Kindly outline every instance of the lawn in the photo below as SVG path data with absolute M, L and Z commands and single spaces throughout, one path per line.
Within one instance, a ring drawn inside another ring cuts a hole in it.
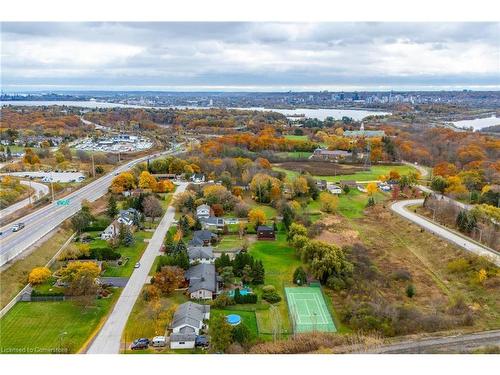
M 362 217 L 368 201 L 368 194 L 361 192 L 356 189 L 351 189 L 348 194 L 342 193 L 339 197 L 338 212 L 342 215 L 350 219 Z M 387 199 L 387 195 L 380 192 L 374 193 L 374 198 L 376 202 L 380 202 Z
M 116 251 L 122 254 L 122 258 L 128 258 L 127 262 L 121 266 L 111 267 L 106 269 L 102 276 L 107 277 L 127 277 L 131 275 L 134 269 L 135 263 L 139 261 L 148 244 L 144 240 L 152 237 L 152 232 L 139 231 L 134 234 L 135 241 L 133 245 L 129 247 L 123 246 L 118 247 Z M 106 241 L 100 240 L 93 241 L 91 246 L 107 246 Z M 100 242 L 104 242 L 104 244 Z
M 249 199 L 247 202 L 251 207 L 252 208 L 259 208 L 263 210 L 265 214 L 267 219 L 271 219 L 275 217 L 276 217 L 277 213 L 276 209 L 268 205 L 260 204 L 254 201 Z
M 210 315 L 211 319 L 218 316 L 222 315 L 226 316 L 232 314 L 239 315 L 242 319 L 242 323 L 246 325 L 249 329 L 252 334 L 253 338 L 258 337 L 259 333 L 257 324 L 256 315 L 255 311 L 249 311 L 237 309 L 211 309 Z
M 283 137 L 289 140 L 304 141 L 310 140 L 309 139 L 307 135 L 286 135 Z
M 110 298 L 96 300 L 95 306 L 83 309 L 71 301 L 43 302 L 18 302 L 0 321 L 0 353 L 25 353 L 29 354 L 50 353 L 56 351 L 74 353 L 78 352 L 91 336 L 117 299 L 119 292 L 115 291 Z
M 244 239 L 240 239 L 239 235 L 223 235 L 221 240 L 218 245 L 214 247 L 214 251 L 220 252 L 224 252 L 241 249 L 242 246 L 244 242 Z
M 282 325 L 284 329 L 284 333 L 291 333 L 291 325 L 289 320 L 287 304 L 285 300 L 284 285 L 292 283 L 293 273 L 297 267 L 301 265 L 300 260 L 296 257 L 295 252 L 286 242 L 286 237 L 284 233 L 279 233 L 276 241 L 257 241 L 251 244 L 249 248 L 250 254 L 262 261 L 265 269 L 265 285 L 271 284 L 275 286 L 282 297 L 282 301 L 278 305 L 279 310 L 281 315 Z
M 0 273 L 0 280 L 1 284 L 0 293 L 0 304 L 3 308 L 27 283 L 28 275 L 33 268 L 43 266 L 50 260 L 71 235 L 72 231 L 61 227 L 57 232 L 40 245 L 40 246 L 24 258 L 21 258 Z

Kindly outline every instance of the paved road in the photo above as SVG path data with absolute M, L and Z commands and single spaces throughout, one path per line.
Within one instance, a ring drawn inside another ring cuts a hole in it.
M 0 218 L 3 218 L 26 206 L 46 195 L 49 193 L 49 187 L 41 183 L 36 182 L 32 181 L 21 181 L 20 183 L 24 185 L 29 186 L 35 190 L 31 197 L 32 198 L 27 198 L 21 201 L 11 205 L 5 208 L 0 211 Z
M 118 354 L 120 350 L 121 337 L 129 316 L 135 303 L 141 292 L 143 286 L 149 279 L 148 275 L 155 259 L 160 253 L 160 249 L 168 229 L 174 220 L 175 210 L 174 206 L 169 206 L 159 225 L 155 231 L 140 261 L 140 267 L 134 270 L 113 309 L 107 320 L 87 351 L 88 354 Z M 179 183 L 175 195 L 185 190 L 187 183 Z M 131 341 L 137 338 L 127 338 Z
M 500 266 L 500 254 L 492 249 L 478 244 L 454 233 L 446 228 L 418 215 L 415 213 L 406 209 L 406 207 L 416 205 L 423 205 L 423 199 L 413 199 L 411 200 L 397 201 L 390 206 L 391 210 L 403 217 L 422 227 L 430 232 L 439 236 L 448 241 L 457 245 L 465 250 L 491 259 L 491 261 Z
M 471 349 L 492 345 L 500 345 L 500 330 L 495 330 L 461 335 L 457 335 L 445 337 L 438 337 L 416 340 L 406 341 L 383 346 L 363 352 L 364 353 L 373 353 L 396 354 L 411 353 L 415 354 L 420 353 L 456 353 L 465 352 Z
M 95 201 L 107 192 L 112 180 L 116 174 L 126 171 L 136 164 L 147 160 L 161 154 L 175 154 L 183 151 L 181 149 L 174 151 L 167 151 L 160 153 L 139 158 L 120 166 L 110 173 L 66 196 L 65 199 L 69 199 L 69 206 L 57 206 L 55 202 L 46 206 L 19 219 L 20 222 L 24 222 L 26 227 L 20 231 L 16 232 L 11 231 L 11 224 L 0 228 L 0 232 L 3 232 L 0 238 L 0 267 L 17 256 L 27 249 L 37 241 L 81 209 L 82 200 Z

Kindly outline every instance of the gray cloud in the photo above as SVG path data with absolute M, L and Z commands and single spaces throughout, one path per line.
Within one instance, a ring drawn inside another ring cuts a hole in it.
M 258 87 L 299 89 L 312 86 L 329 88 L 344 85 L 373 87 L 402 86 L 465 86 L 500 86 L 500 23 L 202 23 L 1 23 L 2 57 L 2 89 L 46 87 L 78 88 L 115 87 L 175 87 L 207 86 L 234 88 L 241 87 Z

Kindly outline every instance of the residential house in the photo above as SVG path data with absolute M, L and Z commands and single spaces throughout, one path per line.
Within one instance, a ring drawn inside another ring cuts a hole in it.
M 339 183 L 341 187 L 348 186 L 350 188 L 356 188 L 357 186 L 357 182 L 354 180 L 341 180 Z
M 189 282 L 188 292 L 191 299 L 213 299 L 219 293 L 219 285 L 221 282 L 216 272 L 214 264 L 201 263 L 189 268 L 185 273 L 185 277 Z
M 171 327 L 173 333 L 180 333 L 183 329 L 187 327 L 191 328 L 192 332 L 199 336 L 201 330 L 205 328 L 204 320 L 205 321 L 209 320 L 210 316 L 210 306 L 206 305 L 198 304 L 190 301 L 179 305 L 173 316 L 172 320 Z
M 276 238 L 275 232 L 274 228 L 269 226 L 262 225 L 257 227 L 257 236 L 258 240 L 275 240 Z
M 204 175 L 199 173 L 194 173 L 190 178 L 190 179 L 193 183 L 197 183 L 197 184 L 206 182 L 205 181 L 205 177 Z
M 110 240 L 117 237 L 119 235 L 120 231 L 120 223 L 116 220 L 115 220 L 102 232 L 100 236 L 102 240 Z
M 225 222 L 224 218 L 217 217 L 213 216 L 206 218 L 201 218 L 200 221 L 203 228 L 203 229 L 208 230 L 213 230 L 222 231 L 224 228 Z
M 206 264 L 214 262 L 215 258 L 213 254 L 213 248 L 210 246 L 202 246 L 200 247 L 188 247 L 187 251 L 190 263 L 192 264 L 195 263 L 206 263 Z
M 183 329 L 183 332 L 175 333 L 170 334 L 170 349 L 193 349 L 195 346 L 197 334 L 190 332 L 189 333 L 190 329 Z
M 330 160 L 337 161 L 345 159 L 352 156 L 352 152 L 347 151 L 343 150 L 328 150 L 320 148 L 316 148 L 318 149 L 315 149 L 313 154 L 313 158 L 318 160 Z
M 329 184 L 327 185 L 327 189 L 330 193 L 334 194 L 338 194 L 337 195 L 342 193 L 342 188 L 338 185 L 333 184 Z
M 327 181 L 325 180 L 316 180 L 316 185 L 319 190 L 323 191 L 327 189 Z
M 136 209 L 132 208 L 130 208 L 126 210 L 120 210 L 119 213 L 119 218 L 116 220 L 120 223 L 129 226 L 133 225 L 134 221 L 134 217 L 135 215 L 139 215 L 139 213 Z
M 207 230 L 198 230 L 193 233 L 193 239 L 190 241 L 189 246 L 208 246 L 212 244 L 213 242 L 217 241 L 218 237 L 216 234 L 211 232 Z
M 198 219 L 207 218 L 209 218 L 211 215 L 211 210 L 210 206 L 206 204 L 202 204 L 196 208 L 196 215 Z

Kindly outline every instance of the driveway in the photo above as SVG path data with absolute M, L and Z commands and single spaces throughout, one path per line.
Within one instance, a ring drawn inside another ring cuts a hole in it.
M 161 254 L 160 249 L 168 229 L 174 220 L 175 210 L 174 206 L 169 206 L 153 235 L 140 261 L 140 267 L 134 270 L 107 320 L 94 340 L 87 351 L 88 354 L 118 354 L 120 351 L 121 337 L 129 316 L 135 303 L 141 292 L 143 286 L 149 279 L 148 275 L 151 268 L 156 257 Z M 181 182 L 177 188 L 175 195 L 184 191 L 187 185 L 187 182 Z M 136 338 L 129 338 L 132 340 Z
M 391 210 L 401 216 L 409 220 L 430 232 L 472 253 L 489 258 L 494 263 L 500 267 L 500 254 L 492 249 L 469 240 L 444 227 L 433 222 L 411 211 L 407 210 L 407 206 L 419 205 L 423 205 L 423 199 L 413 199 L 411 200 L 397 201 L 390 206 Z

